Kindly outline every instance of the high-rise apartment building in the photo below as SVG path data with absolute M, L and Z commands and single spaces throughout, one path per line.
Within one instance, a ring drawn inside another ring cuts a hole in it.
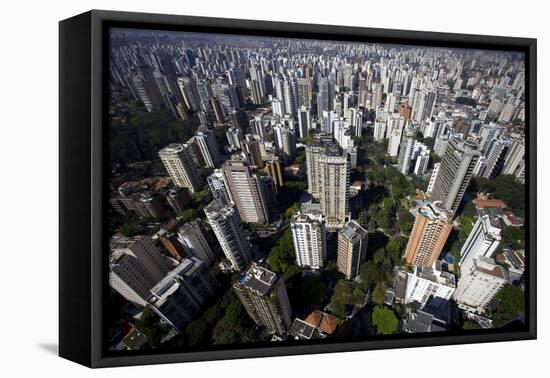
M 319 158 L 324 148 L 321 139 L 315 139 L 306 145 L 305 149 L 306 157 L 306 166 L 308 185 L 308 192 L 315 198 L 319 198 L 320 194 L 320 174 L 318 169 L 319 163 Z
M 191 198 L 187 189 L 185 188 L 178 188 L 174 187 L 169 190 L 166 195 L 166 199 L 168 203 L 176 215 L 179 216 L 185 210 L 188 203 L 190 202 Z
M 312 78 L 297 78 L 296 80 L 298 96 L 298 105 L 303 106 L 310 107 L 312 99 Z
M 525 153 L 525 143 L 524 138 L 516 137 L 512 138 L 510 147 L 508 149 L 505 159 L 504 165 L 501 174 L 514 174 L 518 171 L 518 167 L 520 167 L 524 161 Z
M 439 256 L 452 228 L 451 220 L 453 215 L 445 209 L 440 202 L 428 202 L 418 211 L 413 228 L 410 235 L 404 257 L 407 263 L 416 266 L 431 267 Z
M 344 274 L 347 279 L 353 279 L 358 275 L 360 266 L 366 259 L 368 238 L 368 232 L 359 223 L 354 220 L 349 220 L 338 233 L 337 260 L 338 266 L 338 270 Z
M 455 213 L 458 208 L 475 169 L 477 163 L 480 157 L 480 153 L 475 142 L 468 140 L 463 140 L 457 137 L 452 137 L 449 141 L 442 158 L 441 163 L 430 197 L 431 201 L 441 201 L 446 209 Z
M 206 238 L 204 230 L 199 219 L 187 222 L 178 229 L 177 233 L 177 237 L 180 243 L 184 248 L 188 256 L 195 257 L 197 258 L 209 266 L 213 263 L 216 257 Z
M 460 252 L 460 268 L 462 272 L 469 272 L 473 263 L 474 259 L 480 256 L 491 258 L 500 243 L 501 237 L 500 235 L 502 227 L 499 218 L 495 216 L 481 211 L 475 225 L 463 245 Z
M 176 186 L 188 188 L 192 193 L 201 190 L 203 182 L 198 170 L 192 158 L 192 154 L 190 148 L 187 144 L 178 144 L 174 143 L 167 146 L 159 151 L 159 155 L 168 173 Z
M 294 130 L 288 125 L 278 124 L 273 127 L 274 138 L 277 146 L 287 159 L 293 160 L 296 155 L 296 135 Z
M 436 99 L 436 93 L 432 91 L 426 90 L 417 90 L 414 94 L 412 107 L 412 111 L 411 118 L 415 121 L 419 123 L 423 123 L 427 119 L 431 119 L 435 105 Z
M 283 178 L 282 174 L 281 165 L 278 158 L 278 157 L 273 156 L 275 157 L 269 158 L 266 162 L 266 168 L 268 175 L 272 178 L 275 185 L 279 188 L 283 186 Z
M 328 144 L 319 157 L 317 172 L 319 176 L 319 195 L 322 212 L 324 213 L 328 229 L 336 229 L 342 227 L 346 221 L 350 219 L 349 208 L 350 164 L 347 158 L 347 153 L 335 144 Z
M 433 165 L 433 168 L 426 191 L 426 194 L 429 196 L 433 190 L 433 187 L 437 177 L 441 163 L 439 162 L 438 162 Z
M 404 134 L 402 137 L 399 149 L 398 166 L 399 171 L 406 176 L 409 173 L 415 149 L 416 141 L 416 131 L 413 127 L 409 125 L 405 130 Z
M 237 282 L 234 283 L 233 288 L 252 320 L 258 325 L 266 327 L 268 331 L 275 334 L 282 335 L 291 327 L 291 315 L 292 311 L 283 277 L 265 268 L 253 263 L 246 272 L 244 272 Z
M 249 263 L 252 257 L 250 245 L 244 233 L 238 211 L 233 204 L 226 204 L 219 200 L 214 200 L 208 205 L 204 209 L 207 219 L 226 257 L 231 263 L 233 269 L 237 271 L 242 271 Z
M 230 198 L 226 184 L 224 180 L 224 177 L 221 169 L 215 169 L 211 175 L 207 177 L 207 182 L 214 199 L 219 199 L 226 203 L 230 203 Z
M 216 139 L 212 131 L 205 127 L 199 127 L 199 128 L 195 135 L 195 140 L 199 147 L 202 156 L 207 168 L 216 168 L 220 163 L 221 158 L 220 157 L 218 146 Z
M 264 167 L 264 162 L 262 156 L 260 142 L 256 139 L 250 134 L 245 135 L 245 140 L 242 144 L 243 148 L 243 152 L 247 153 L 248 160 L 250 160 L 251 165 L 253 165 L 260 169 Z
M 242 160 L 231 160 L 226 162 L 223 166 L 222 171 L 231 201 L 235 204 L 242 221 L 248 223 L 267 223 L 269 220 L 269 210 L 267 206 L 265 196 L 262 190 L 259 176 L 252 169 L 247 162 Z
M 298 137 L 301 138 L 306 138 L 309 134 L 309 130 L 311 123 L 311 115 L 310 108 L 305 106 L 301 106 L 298 110 L 297 119 L 298 117 Z
M 460 308 L 482 314 L 485 312 L 487 306 L 492 300 L 503 285 L 507 284 L 507 273 L 503 267 L 495 264 L 493 259 L 481 256 L 474 259 L 469 271 L 463 273 L 458 282 L 457 288 L 453 296 L 454 299 Z
M 398 156 L 399 148 L 401 141 L 403 130 L 406 124 L 406 120 L 403 116 L 393 115 L 387 118 L 387 136 L 389 140 L 388 144 L 388 148 L 387 152 L 389 156 L 394 157 Z
M 186 326 L 198 315 L 200 310 L 207 302 L 213 298 L 219 289 L 219 284 L 215 278 L 210 272 L 205 264 L 194 257 L 192 257 L 184 260 L 172 270 L 150 290 L 151 294 L 148 299 L 149 304 L 153 310 L 165 322 L 170 325 L 179 333 L 183 332 Z
M 323 265 L 326 255 L 326 228 L 324 218 L 319 204 L 303 204 L 301 208 L 297 213 L 293 215 L 290 221 L 290 227 L 293 239 L 297 265 L 301 267 L 307 267 L 313 269 L 320 269 Z
M 110 286 L 127 300 L 140 305 L 144 306 L 150 293 L 149 290 L 158 282 L 162 279 L 171 268 L 171 263 L 160 253 L 149 237 L 138 237 L 134 238 L 121 237 L 115 238 L 111 241 L 110 269 L 109 280 Z

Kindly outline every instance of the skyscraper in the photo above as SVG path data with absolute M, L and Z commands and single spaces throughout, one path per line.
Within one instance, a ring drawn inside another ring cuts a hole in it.
M 217 142 L 215 137 L 211 130 L 203 126 L 199 128 L 195 136 L 195 140 L 199 147 L 202 156 L 207 168 L 216 168 L 220 163 L 220 156 Z
M 388 147 L 388 155 L 393 157 L 398 156 L 399 147 L 401 142 L 402 133 L 406 123 L 406 120 L 403 116 L 393 115 L 387 118 L 387 138 L 389 138 Z
M 238 281 L 233 284 L 233 289 L 241 301 L 251 319 L 258 325 L 266 327 L 268 331 L 275 334 L 282 335 L 291 327 L 291 308 L 285 284 L 282 276 L 256 264 L 254 262 L 249 269 L 241 275 Z
M 416 138 L 415 140 L 416 133 L 415 129 L 409 125 L 409 126 L 405 128 L 405 132 L 402 138 L 399 149 L 398 168 L 401 173 L 405 175 L 409 174 L 410 169 L 413 158 L 415 148 Z
M 499 219 L 495 216 L 481 211 L 479 216 L 472 230 L 463 245 L 460 252 L 460 268 L 462 272 L 469 272 L 475 258 L 481 256 L 491 258 L 499 244 L 501 239 L 500 233 L 502 228 Z
M 283 179 L 282 174 L 281 165 L 278 158 L 277 157 L 273 157 L 273 158 L 268 159 L 266 163 L 266 168 L 268 175 L 272 178 L 274 183 L 275 183 L 276 187 L 282 187 L 283 185 Z
M 452 228 L 451 220 L 453 215 L 445 209 L 440 202 L 428 202 L 418 211 L 413 228 L 410 235 L 404 257 L 407 263 L 412 265 L 419 266 L 431 267 L 439 256 Z
M 242 140 L 244 140 L 244 134 L 241 128 L 231 127 L 227 130 L 226 135 L 229 144 L 232 149 L 237 150 L 242 148 Z
M 200 310 L 208 301 L 214 297 L 219 288 L 219 284 L 215 278 L 210 272 L 204 263 L 194 257 L 185 259 L 152 288 L 148 302 L 155 313 L 159 315 L 163 321 L 169 324 L 179 333 L 183 332 L 185 328 L 198 314 Z
M 176 188 L 174 187 L 169 190 L 166 195 L 166 199 L 168 203 L 173 210 L 178 217 L 186 208 L 184 207 L 190 202 L 191 198 L 187 189 L 185 188 Z
M 310 107 L 312 98 L 312 78 L 297 78 L 296 80 L 298 95 L 298 105 L 303 106 Z
M 129 301 L 144 306 L 150 293 L 148 292 L 156 283 L 162 279 L 171 268 L 171 264 L 159 251 L 149 237 L 139 237 L 133 238 L 121 237 L 112 239 L 111 246 L 109 282 L 112 288 Z
M 225 203 L 229 203 L 231 199 L 230 198 L 226 184 L 224 180 L 224 177 L 221 169 L 215 169 L 211 175 L 207 177 L 207 182 L 214 199 L 220 199 Z
M 342 227 L 349 218 L 349 195 L 350 173 L 350 166 L 346 153 L 337 144 L 328 144 L 320 156 L 318 162 L 319 188 L 318 187 L 321 208 L 326 220 L 327 228 L 334 229 Z
M 368 232 L 358 223 L 354 220 L 349 220 L 338 233 L 338 245 L 337 249 L 338 253 L 337 260 L 338 266 L 338 270 L 344 274 L 347 279 L 354 279 L 359 273 L 360 265 L 365 261 L 367 252 Z
M 330 76 L 321 78 L 320 83 L 319 91 L 317 101 L 318 99 L 318 114 L 322 114 L 322 111 L 330 111 L 334 109 L 335 85 L 334 77 L 332 75 Z
M 187 144 L 178 144 L 174 143 L 167 146 L 159 151 L 159 155 L 168 173 L 176 186 L 188 188 L 193 193 L 200 190 L 203 184 L 203 181 L 195 164 L 192 159 L 192 155 Z
M 424 90 L 416 90 L 413 98 L 412 111 L 411 118 L 415 121 L 419 123 L 423 123 L 427 119 L 432 117 L 436 99 L 436 93 L 432 91 Z
M 225 204 L 218 199 L 213 201 L 203 209 L 208 221 L 226 257 L 231 263 L 233 269 L 237 271 L 242 271 L 249 263 L 252 257 L 249 243 L 245 236 L 238 212 L 233 204 Z
M 301 267 L 308 267 L 312 269 L 320 269 L 323 265 L 326 255 L 326 228 L 323 215 L 319 204 L 303 204 L 301 209 L 297 213 L 293 215 L 290 221 L 290 228 L 292 233 L 297 265 Z
M 505 157 L 510 144 L 510 140 L 500 137 L 495 139 L 489 143 L 484 156 L 485 158 L 485 165 L 481 172 L 481 176 L 486 178 L 493 179 L 500 174 L 505 162 Z
M 264 167 L 264 162 L 262 158 L 262 155 L 260 146 L 260 142 L 254 138 L 251 134 L 247 134 L 245 140 L 242 144 L 244 152 L 249 155 L 248 156 L 252 166 L 253 165 L 260 169 Z
M 183 98 L 188 109 L 193 110 L 191 111 L 196 111 L 200 110 L 200 98 L 196 83 L 193 79 L 187 76 L 183 76 L 176 79 L 181 92 Z
M 298 136 L 301 138 L 306 138 L 309 134 L 309 130 L 311 122 L 310 108 L 305 106 L 301 106 L 298 110 Z
M 273 127 L 274 138 L 278 148 L 288 159 L 293 160 L 296 155 L 296 137 L 295 132 L 290 126 L 278 124 Z
M 516 174 L 516 173 L 524 160 L 525 152 L 525 141 L 521 138 L 517 137 L 512 139 L 511 144 L 509 148 L 505 157 L 504 168 L 503 166 L 502 174 Z
M 480 155 L 475 142 L 468 140 L 463 140 L 457 137 L 452 137 L 445 150 L 433 187 L 430 197 L 431 201 L 441 201 L 443 205 L 446 209 L 455 213 L 461 201 L 472 176 Z
M 308 192 L 315 198 L 319 198 L 320 194 L 320 187 L 319 183 L 320 175 L 318 168 L 319 164 L 319 158 L 324 148 L 321 139 L 315 139 L 308 143 L 305 149 L 306 157 L 306 166 L 308 185 Z
M 177 236 L 179 241 L 184 248 L 188 256 L 191 256 L 197 258 L 208 266 L 210 266 L 214 261 L 216 257 L 205 237 L 204 230 L 199 219 L 187 222 L 177 230 Z
M 265 196 L 261 189 L 261 185 L 258 174 L 254 172 L 247 162 L 242 160 L 231 160 L 224 163 L 222 170 L 231 201 L 235 204 L 242 221 L 248 223 L 265 223 L 269 221 L 269 211 L 266 202 Z

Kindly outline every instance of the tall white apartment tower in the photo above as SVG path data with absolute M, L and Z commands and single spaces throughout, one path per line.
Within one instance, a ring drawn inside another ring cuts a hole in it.
M 220 163 L 220 156 L 216 139 L 212 131 L 205 127 L 200 127 L 195 136 L 195 140 L 198 145 L 204 160 L 207 168 L 216 168 Z
M 208 243 L 199 219 L 187 222 L 178 229 L 177 236 L 178 240 L 184 248 L 188 256 L 196 257 L 208 266 L 214 262 L 216 256 Z
M 457 210 L 475 169 L 480 157 L 480 153 L 475 142 L 468 140 L 463 140 L 457 137 L 452 137 L 449 141 L 442 158 L 440 166 L 430 196 L 430 200 L 435 201 L 441 201 L 446 209 L 454 213 Z
M 404 127 L 405 127 L 406 119 L 402 116 L 395 114 L 387 119 L 388 128 L 387 126 L 387 137 L 389 138 L 388 149 L 387 151 L 388 155 L 394 157 L 398 155 L 399 148 Z
M 193 193 L 200 190 L 202 188 L 203 182 L 198 170 L 192 158 L 192 154 L 190 150 L 190 146 L 186 144 L 170 144 L 159 151 L 159 155 L 168 173 L 176 186 L 188 188 Z
M 347 153 L 335 144 L 328 144 L 325 148 L 324 152 L 320 155 L 318 165 L 320 202 L 322 211 L 325 216 L 328 229 L 340 229 L 350 217 L 349 209 L 350 164 L 347 158 Z
M 297 265 L 301 267 L 308 267 L 312 269 L 320 269 L 323 265 L 324 260 L 326 257 L 326 229 L 324 217 L 319 204 L 304 204 L 301 209 L 290 219 L 290 228 L 292 233 Z
M 469 272 L 475 258 L 481 256 L 490 258 L 499 245 L 501 238 L 500 234 L 502 227 L 498 218 L 488 214 L 481 213 L 468 237 L 462 247 L 460 254 L 460 268 L 462 272 Z
M 207 219 L 227 259 L 231 262 L 232 268 L 236 271 L 241 271 L 245 269 L 251 260 L 252 256 L 249 243 L 245 236 L 237 209 L 231 204 L 225 204 L 220 200 L 214 200 L 204 208 Z
M 129 301 L 144 306 L 150 293 L 149 290 L 167 274 L 172 267 L 170 260 L 160 253 L 149 237 L 144 237 L 128 238 L 124 237 L 114 239 L 111 242 L 110 268 L 109 281 L 111 287 L 117 292 Z
M 248 223 L 266 223 L 269 219 L 269 213 L 266 201 L 265 193 L 262 189 L 262 184 L 259 177 L 244 160 L 232 160 L 225 163 L 222 170 L 229 194 L 232 202 L 235 204 L 242 221 Z

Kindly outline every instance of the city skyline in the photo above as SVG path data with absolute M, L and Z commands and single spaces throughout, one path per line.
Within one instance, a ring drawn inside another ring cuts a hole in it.
M 519 52 L 277 37 L 113 28 L 111 32 L 109 93 L 111 241 L 110 256 L 110 350 L 175 350 L 195 347 L 308 340 L 332 342 L 351 337 L 361 339 L 381 335 L 490 329 L 522 321 L 525 303 L 524 271 L 527 252 L 524 239 L 526 150 L 525 141 L 525 56 Z M 138 345 L 125 342 L 137 329 L 143 342 Z

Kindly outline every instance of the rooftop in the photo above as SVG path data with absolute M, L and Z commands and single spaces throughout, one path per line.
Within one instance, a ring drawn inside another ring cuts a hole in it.
M 343 227 L 340 231 L 339 233 L 346 237 L 348 239 L 363 238 L 367 236 L 368 234 L 367 230 L 364 229 L 358 222 L 354 220 L 349 220 Z
M 256 292 L 261 295 L 269 295 L 272 289 L 279 279 L 279 276 L 275 273 L 265 268 L 253 263 L 249 269 L 243 273 L 239 279 L 238 284 L 246 287 Z
M 340 321 L 336 316 L 323 312 L 319 310 L 315 310 L 306 317 L 305 322 L 314 326 L 324 333 L 330 335 L 335 332 L 337 328 L 340 323 Z
M 291 336 L 297 339 L 312 339 L 315 334 L 316 328 L 310 324 L 305 322 L 297 317 L 293 323 L 289 332 L 290 336 Z

